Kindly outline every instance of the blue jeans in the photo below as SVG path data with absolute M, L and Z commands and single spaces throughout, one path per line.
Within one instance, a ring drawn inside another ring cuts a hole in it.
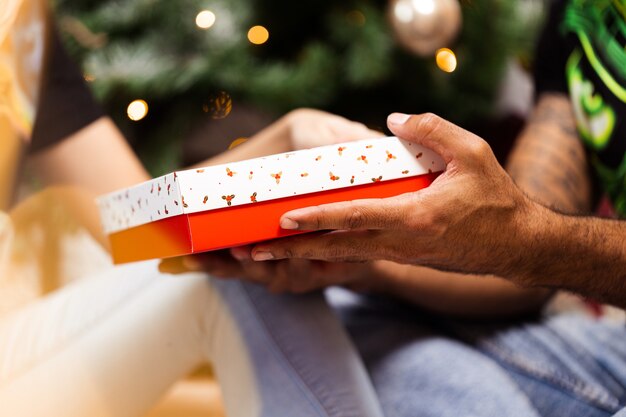
M 538 322 L 482 324 L 437 319 L 397 301 L 355 296 L 341 290 L 331 290 L 328 296 L 348 330 L 368 369 L 386 417 L 423 416 L 557 416 L 592 417 L 625 416 L 626 411 L 620 411 L 626 404 L 626 326 L 606 323 L 579 316 L 561 316 Z
M 230 312 L 244 341 L 261 404 L 260 417 L 382 417 L 383 413 L 377 400 L 373 387 L 361 360 L 341 324 L 327 303 L 322 293 L 303 295 L 273 295 L 261 286 L 234 280 L 223 281 L 211 280 L 212 286 L 217 290 Z

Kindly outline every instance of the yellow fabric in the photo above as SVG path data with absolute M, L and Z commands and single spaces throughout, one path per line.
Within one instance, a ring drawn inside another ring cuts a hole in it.
M 47 16 L 45 0 L 0 0 L 0 317 L 29 303 L 75 279 L 89 276 L 110 266 L 110 258 L 98 241 L 102 243 L 98 222 L 94 218 L 93 197 L 72 189 L 58 188 L 46 190 L 31 197 L 7 213 L 11 202 L 21 158 L 32 133 L 43 64 Z M 192 398 L 188 394 L 189 389 L 175 389 L 174 402 L 169 397 L 156 407 L 151 416 L 179 415 L 182 409 L 190 415 L 223 416 L 218 389 L 214 382 L 208 381 L 205 385 L 212 388 L 209 401 L 206 387 L 194 388 Z
M 13 233 L 11 221 L 8 215 L 4 212 L 0 210 L 0 277 L 4 276 L 4 273 L 8 263 L 7 258 L 8 258 L 13 236 Z
M 10 27 L 11 27 L 15 19 L 20 6 L 24 0 L 5 0 L 2 8 L 0 8 L 0 42 L 3 42 L 6 37 Z
M 93 274 L 111 265 L 109 254 L 94 237 L 93 229 L 98 225 L 87 226 L 86 215 L 97 216 L 92 196 L 73 188 L 65 187 L 55 187 L 36 194 L 28 198 L 8 213 L 0 211 L 0 316 L 33 301 L 73 280 Z
M 7 210 L 11 203 L 21 157 L 32 132 L 44 54 L 46 23 L 45 1 L 37 0 L 2 0 L 0 11 L 0 210 Z M 54 241 L 68 231 L 68 223 L 54 218 L 62 210 L 55 201 L 64 198 L 56 192 L 47 192 L 29 199 L 11 212 L 0 211 L 0 316 L 35 299 L 39 296 L 57 287 L 61 282 L 57 275 L 58 265 L 63 260 L 51 258 L 58 252 L 59 241 Z
M 3 13 L 0 22 L 0 81 L 2 96 L 0 100 L 0 113 L 9 119 L 13 128 L 21 138 L 27 140 L 32 130 L 37 102 L 46 41 L 46 20 L 45 3 L 39 0 L 2 0 L 7 3 L 7 11 Z
M 0 212 L 0 317 L 14 308 L 27 302 L 37 293 L 34 287 L 26 285 L 25 281 L 17 280 L 8 280 L 12 269 L 11 264 L 12 253 L 14 246 L 14 231 L 12 221 L 8 214 L 4 212 Z
M 6 209 L 10 204 L 13 186 L 15 184 L 19 162 L 25 143 L 29 141 L 34 121 L 44 56 L 46 37 L 46 8 L 44 0 L 3 0 L 0 9 L 0 209 Z

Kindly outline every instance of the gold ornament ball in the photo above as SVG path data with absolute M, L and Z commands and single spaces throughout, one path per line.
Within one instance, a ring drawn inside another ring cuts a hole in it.
M 460 30 L 462 18 L 460 5 L 458 0 L 391 0 L 389 6 L 389 17 L 393 29 L 397 38 L 401 44 L 413 52 L 421 56 L 429 56 L 435 53 L 440 48 L 449 46 Z
M 208 102 L 203 105 L 203 110 L 205 113 L 209 113 L 210 117 L 214 119 L 223 119 L 227 117 L 230 113 L 232 111 L 233 103 L 232 99 L 230 95 L 224 91 L 219 92 L 210 96 Z

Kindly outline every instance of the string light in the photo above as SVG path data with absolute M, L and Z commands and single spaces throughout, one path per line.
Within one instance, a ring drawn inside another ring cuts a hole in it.
M 453 51 L 447 48 L 440 48 L 436 53 L 436 63 L 440 70 L 450 73 L 456 70 L 457 64 L 457 59 Z
M 258 25 L 252 27 L 248 32 L 248 39 L 252 44 L 259 45 L 263 44 L 268 41 L 269 37 L 269 31 L 263 26 Z
M 208 10 L 201 10 L 197 15 L 195 21 L 198 28 L 206 30 L 213 26 L 216 20 L 216 15 L 212 11 Z
M 148 105 L 146 101 L 139 99 L 133 101 L 128 105 L 127 110 L 127 114 L 130 120 L 134 121 L 138 121 L 142 119 L 147 115 L 148 111 Z

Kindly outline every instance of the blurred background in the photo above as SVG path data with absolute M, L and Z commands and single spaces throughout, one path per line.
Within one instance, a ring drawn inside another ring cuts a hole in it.
M 505 158 L 531 107 L 533 92 L 531 75 L 533 50 L 550 0 L 364 0 L 346 1 L 316 0 L 53 0 L 58 26 L 68 50 L 82 68 L 84 77 L 107 112 L 119 126 L 153 175 L 159 175 L 200 161 L 240 143 L 287 112 L 302 107 L 315 107 L 359 121 L 384 132 L 386 116 L 393 111 L 412 113 L 433 111 L 487 138 L 502 162 Z M 77 279 L 108 265 L 110 259 L 76 223 L 60 201 L 70 200 L 45 194 L 42 204 L 24 205 L 14 217 L 20 257 L 20 300 L 30 297 L 30 286 L 44 294 L 64 284 L 60 278 Z M 146 417 L 197 416 L 224 417 L 218 385 L 210 378 L 211 370 L 203 368 L 184 381 L 180 381 Z M 34 265 L 41 264 L 54 273 L 41 285 Z M 27 220 L 35 218 L 47 224 L 36 229 Z
M 433 111 L 482 135 L 491 143 L 500 159 L 505 157 L 513 138 L 522 125 L 532 99 L 532 86 L 529 74 L 534 46 L 548 3 L 543 0 L 368 0 L 356 1 L 294 0 L 55 0 L 57 19 L 66 47 L 83 68 L 85 78 L 154 176 L 201 160 L 237 144 L 288 111 L 301 107 L 313 107 L 337 113 L 384 132 L 386 115 L 393 111 L 414 113 Z

